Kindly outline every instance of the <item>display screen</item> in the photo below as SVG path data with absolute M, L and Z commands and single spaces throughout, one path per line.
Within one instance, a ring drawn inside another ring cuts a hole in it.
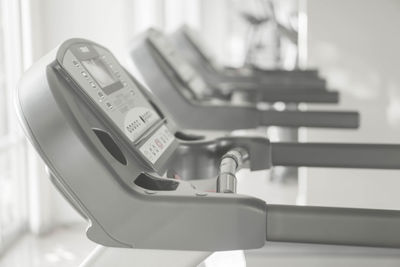
M 118 80 L 115 79 L 106 66 L 100 58 L 93 58 L 95 59 L 91 59 L 82 61 L 83 64 L 88 71 L 99 84 L 103 89 L 117 82 Z

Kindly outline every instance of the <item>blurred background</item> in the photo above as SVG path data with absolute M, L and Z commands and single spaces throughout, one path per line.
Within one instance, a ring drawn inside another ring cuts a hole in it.
M 85 222 L 65 201 L 50 183 L 45 167 L 23 136 L 13 107 L 13 94 L 21 75 L 32 63 L 69 38 L 80 37 L 98 42 L 109 48 L 122 62 L 126 45 L 134 36 L 152 26 L 170 33 L 185 24 L 197 30 L 198 36 L 219 64 L 234 66 L 253 65 L 264 68 L 278 68 L 290 70 L 298 68 L 317 68 L 328 83 L 328 87 L 341 91 L 341 104 L 331 109 L 358 109 L 361 114 L 361 127 L 358 131 L 301 129 L 298 137 L 302 141 L 400 143 L 400 1 L 396 0 L 279 0 L 274 1 L 242 0 L 68 0 L 0 0 L 0 267 L 77 266 L 95 246 L 84 235 Z M 274 181 L 269 173 L 261 172 L 254 174 L 242 173 L 238 188 L 239 192 L 255 195 L 271 203 L 390 209 L 400 209 L 400 175 L 398 171 L 372 170 L 301 168 L 297 179 Z M 274 266 L 335 266 L 339 263 L 346 266 L 400 266 L 400 256 L 383 250 L 348 250 L 328 246 L 322 249 L 311 246 L 283 246 L 271 251 L 257 251 L 246 253 L 247 266 L 265 266 L 269 263 Z M 221 253 L 215 255 L 203 264 L 209 266 L 245 266 L 242 260 L 227 264 L 225 259 L 239 257 Z M 302 105 L 301 109 L 319 109 L 318 105 Z M 278 129 L 269 129 L 272 138 Z

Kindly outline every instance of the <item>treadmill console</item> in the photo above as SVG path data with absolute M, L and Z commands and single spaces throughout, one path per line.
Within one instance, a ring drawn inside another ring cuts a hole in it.
M 211 52 L 198 37 L 195 31 L 192 29 L 186 26 L 185 26 L 180 29 L 186 38 L 201 56 L 215 69 L 221 69 L 222 67 L 218 65 L 218 64 L 214 59 Z
M 132 144 L 151 164 L 155 164 L 161 156 L 171 145 L 175 140 L 174 136 L 167 127 L 163 115 L 158 112 L 133 79 L 129 76 L 110 52 L 104 48 L 93 43 L 78 42 L 71 44 L 65 52 L 60 62 L 63 68 L 77 85 L 78 89 L 96 109 L 96 110 L 105 114 L 109 122 L 115 125 L 123 135 L 128 143 Z
M 38 61 L 24 74 L 19 84 L 16 101 L 19 116 L 25 132 L 50 171 L 52 182 L 71 204 L 89 221 L 86 235 L 93 241 L 104 246 L 127 248 L 182 250 L 228 250 L 258 248 L 265 244 L 266 226 L 265 203 L 257 199 L 241 195 L 204 192 L 206 188 L 184 180 L 173 179 L 168 174 L 185 172 L 185 177 L 196 179 L 200 169 L 205 169 L 214 189 L 221 155 L 234 147 L 246 147 L 250 144 L 245 140 L 225 137 L 214 140 L 179 140 L 175 135 L 178 129 L 171 117 L 164 113 L 163 106 L 123 68 L 109 50 L 93 42 L 82 39 L 70 39 Z M 268 141 L 262 138 L 265 147 L 261 150 L 267 154 Z M 200 221 L 205 215 L 209 217 L 209 223 L 205 224 Z M 242 230 L 242 226 L 250 223 L 252 227 Z M 217 147 L 222 152 L 214 152 Z M 255 145 L 260 146 L 258 138 Z
M 173 69 L 175 73 L 178 77 L 184 83 L 194 96 L 194 98 L 201 99 L 213 95 L 212 91 L 203 79 L 196 72 L 188 62 L 182 57 L 178 54 L 176 50 L 167 38 L 160 32 L 153 29 L 149 31 L 148 40 L 158 53 L 169 66 L 169 67 Z

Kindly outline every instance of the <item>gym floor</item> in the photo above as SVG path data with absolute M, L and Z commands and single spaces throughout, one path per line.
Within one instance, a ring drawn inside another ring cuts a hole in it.
M 92 242 L 83 234 L 87 225 L 85 224 L 76 224 L 67 226 L 60 227 L 48 234 L 43 236 L 38 236 L 31 234 L 25 236 L 14 244 L 0 260 L 0 267 L 67 267 L 78 266 L 96 245 L 96 244 Z
M 395 267 L 400 266 L 400 250 L 396 249 L 362 248 L 340 246 L 297 244 L 269 243 L 266 246 L 258 250 L 247 251 L 245 255 L 248 267 L 281 266 L 279 267 L 300 266 L 314 267 L 321 266 L 322 262 L 324 267 L 348 266 L 360 266 L 367 267 L 378 266 Z M 44 236 L 27 235 L 17 242 L 0 261 L 0 267 L 67 267 L 78 266 L 89 253 L 94 249 L 96 245 L 86 238 L 83 233 L 86 227 L 86 224 L 76 224 L 71 226 L 61 227 L 49 234 Z M 229 252 L 221 252 L 211 256 L 202 267 L 215 267 L 226 266 L 226 259 L 232 258 L 240 259 L 240 254 Z

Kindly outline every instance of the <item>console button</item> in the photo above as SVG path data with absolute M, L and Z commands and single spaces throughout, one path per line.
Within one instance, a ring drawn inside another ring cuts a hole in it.
M 113 109 L 113 105 L 111 103 L 107 102 L 106 101 L 106 105 L 109 109 Z
M 98 93 L 97 93 L 100 98 L 103 99 L 104 98 L 104 94 L 103 93 L 99 91 Z

